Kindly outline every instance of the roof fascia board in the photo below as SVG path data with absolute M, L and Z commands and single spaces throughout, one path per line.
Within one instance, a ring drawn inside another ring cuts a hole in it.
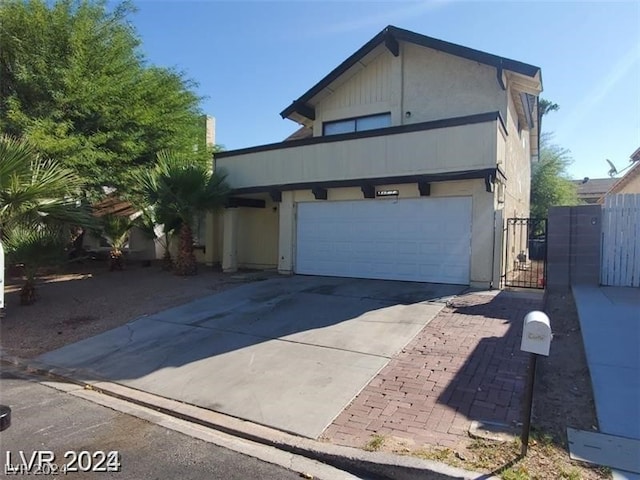
M 389 127 L 357 132 L 333 135 L 312 137 L 298 140 L 293 140 L 228 151 L 218 152 L 214 155 L 216 160 L 246 154 L 318 144 L 338 142 L 373 137 L 406 133 L 467 125 L 488 122 L 497 120 L 505 132 L 507 131 L 503 118 L 499 111 L 478 114 L 466 116 L 449 118 L 432 121 Z
M 297 111 L 296 105 L 308 103 L 314 97 L 377 46 L 382 43 L 395 55 L 393 45 L 397 45 L 399 41 L 404 41 L 425 47 L 430 48 L 463 58 L 492 66 L 498 69 L 499 81 L 502 85 L 500 74 L 502 70 L 508 70 L 524 76 L 534 78 L 541 84 L 539 67 L 444 41 L 392 26 L 388 26 L 348 58 L 299 98 L 280 113 L 282 118 L 287 118 L 293 113 Z
M 231 190 L 233 195 L 247 194 L 269 192 L 275 190 L 284 191 L 339 188 L 359 186 L 367 186 L 371 185 L 375 186 L 424 182 L 429 183 L 448 181 L 476 179 L 482 179 L 486 181 L 489 179 L 495 179 L 497 174 L 504 175 L 496 168 L 488 168 L 488 169 L 456 171 L 434 174 L 425 174 L 385 177 L 365 178 L 359 178 L 339 180 L 317 181 L 276 185 L 270 185 L 250 187 L 243 187 Z

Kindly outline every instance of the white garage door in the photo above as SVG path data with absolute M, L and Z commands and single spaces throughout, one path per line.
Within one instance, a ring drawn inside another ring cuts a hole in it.
M 297 217 L 296 272 L 301 274 L 462 284 L 469 284 L 471 219 L 471 197 L 395 199 L 299 203 Z

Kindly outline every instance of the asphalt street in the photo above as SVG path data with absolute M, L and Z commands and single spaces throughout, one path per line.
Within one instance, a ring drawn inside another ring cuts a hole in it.
M 0 404 L 12 407 L 12 425 L 0 434 L 0 460 L 1 476 L 16 472 L 17 465 L 28 463 L 37 452 L 52 451 L 56 456 L 54 464 L 60 466 L 74 462 L 74 453 L 64 459 L 65 452 L 90 452 L 76 458 L 73 467 L 85 471 L 69 474 L 76 478 L 163 479 L 299 479 L 300 475 L 284 468 L 244 455 L 119 412 L 19 376 L 14 372 L 4 369 L 0 374 Z M 118 452 L 117 463 L 108 452 Z M 100 452 L 106 452 L 104 460 Z M 108 472 L 116 469 L 120 472 Z

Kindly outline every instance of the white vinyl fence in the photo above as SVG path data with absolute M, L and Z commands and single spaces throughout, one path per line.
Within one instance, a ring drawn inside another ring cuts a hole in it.
M 603 208 L 602 225 L 603 238 L 602 242 L 601 285 L 640 287 L 640 194 L 621 194 L 606 196 Z

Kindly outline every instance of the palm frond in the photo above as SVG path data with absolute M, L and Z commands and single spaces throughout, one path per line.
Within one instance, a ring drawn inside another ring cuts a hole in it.
M 22 176 L 28 172 L 31 163 L 37 156 L 37 151 L 31 144 L 22 140 L 4 134 L 0 136 L 0 190 L 13 176 Z
M 134 223 L 127 217 L 114 215 L 106 215 L 101 218 L 102 228 L 102 234 L 112 247 L 116 249 L 122 249 L 128 240 L 129 232 Z
M 28 277 L 33 278 L 37 269 L 44 267 L 59 265 L 65 260 L 65 248 L 67 247 L 69 238 L 64 235 L 63 231 L 47 228 L 32 229 L 21 227 L 13 228 L 7 237 L 5 246 L 7 258 L 9 263 L 18 264 L 24 264 Z
M 89 209 L 79 205 L 76 200 L 79 196 L 82 185 L 81 179 L 71 170 L 54 161 L 40 158 L 35 148 L 29 142 L 6 136 L 0 136 L 0 225 L 4 233 L 19 226 L 34 228 L 43 224 L 70 223 L 81 226 L 89 226 L 92 220 Z

